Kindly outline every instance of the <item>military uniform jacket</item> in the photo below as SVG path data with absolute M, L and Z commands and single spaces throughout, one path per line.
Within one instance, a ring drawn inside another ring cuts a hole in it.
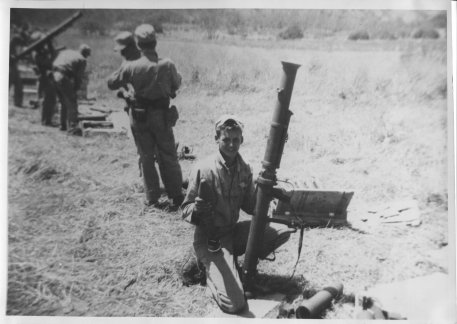
M 235 164 L 228 169 L 220 152 L 214 156 L 212 156 L 203 160 L 198 163 L 193 171 L 189 181 L 189 185 L 185 199 L 182 206 L 182 217 L 187 221 L 193 224 L 196 224 L 193 212 L 195 199 L 198 195 L 198 190 L 201 179 L 205 179 L 210 185 L 214 196 L 213 209 L 214 224 L 217 229 L 217 234 L 222 235 L 231 231 L 239 219 L 239 215 L 240 209 L 250 214 L 253 214 L 255 203 L 255 189 L 251 167 L 242 159 L 241 155 L 237 155 Z
M 181 77 L 177 71 L 173 62 L 169 58 L 159 59 L 155 51 L 143 51 L 141 57 L 134 61 L 127 61 L 122 64 L 120 68 L 111 75 L 108 80 L 108 86 L 111 90 L 115 90 L 125 86 L 130 83 L 134 88 L 136 97 L 153 101 L 158 99 L 175 97 L 175 93 L 181 85 Z
M 62 73 L 68 77 L 74 78 L 75 84 L 77 90 L 82 81 L 87 63 L 85 58 L 77 51 L 73 50 L 63 50 L 57 56 L 53 63 L 53 69 Z

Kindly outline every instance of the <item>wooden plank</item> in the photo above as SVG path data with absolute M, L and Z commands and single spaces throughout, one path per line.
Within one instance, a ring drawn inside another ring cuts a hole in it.
M 86 128 L 112 128 L 114 127 L 112 122 L 108 121 L 98 121 L 88 120 L 84 120 L 82 121 L 81 122 L 81 128 L 85 129 Z
M 34 95 L 38 94 L 38 90 L 33 88 L 24 88 L 23 91 L 24 94 L 36 94 Z
M 92 121 L 105 121 L 106 119 L 106 115 L 97 115 L 93 114 L 95 115 L 78 115 L 77 120 L 80 121 L 85 121 L 83 120 Z
M 81 130 L 83 131 L 83 135 L 84 137 L 97 136 L 101 135 L 104 136 L 122 136 L 127 135 L 127 131 L 120 129 L 114 128 L 110 129 L 104 128 L 88 128 Z

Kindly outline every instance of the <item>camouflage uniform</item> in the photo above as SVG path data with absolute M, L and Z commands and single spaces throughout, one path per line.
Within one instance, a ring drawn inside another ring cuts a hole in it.
M 162 180 L 169 198 L 173 199 L 173 205 L 179 205 L 182 201 L 182 174 L 177 155 L 173 130 L 168 120 L 170 98 L 174 98 L 175 94 L 181 83 L 181 77 L 178 73 L 174 64 L 170 59 L 159 59 L 155 49 L 155 35 L 152 25 L 141 25 L 136 29 L 135 34 L 136 41 L 142 53 L 142 57 L 134 61 L 127 61 L 108 78 L 108 87 L 112 90 L 116 90 L 122 87 L 132 86 L 135 92 L 136 107 L 129 110 L 130 123 L 140 157 L 147 205 L 152 205 L 157 203 L 160 196 L 159 177 L 154 165 L 157 160 Z
M 53 63 L 53 76 L 57 88 L 57 92 L 61 105 L 61 130 L 68 130 L 69 133 L 78 133 L 77 122 L 78 113 L 77 96 L 77 91 L 80 87 L 86 66 L 86 59 L 90 54 L 90 48 L 86 45 L 81 45 L 79 52 L 74 50 L 65 50 L 59 53 L 59 54 Z
M 237 155 L 235 165 L 228 167 L 219 151 L 217 154 L 199 162 L 195 167 L 190 177 L 188 190 L 182 206 L 182 218 L 195 226 L 194 239 L 193 245 L 198 261 L 203 264 L 206 272 L 206 280 L 214 298 L 222 310 L 229 313 L 238 313 L 246 307 L 246 300 L 238 269 L 237 257 L 245 253 L 249 233 L 250 221 L 239 221 L 240 209 L 252 215 L 255 207 L 255 187 L 250 166 L 242 159 L 241 155 Z M 216 230 L 211 234 L 220 237 L 221 250 L 215 253 L 208 250 L 208 236 L 195 213 L 195 200 L 198 195 L 198 190 L 201 179 L 205 179 L 209 183 L 215 199 L 212 216 Z M 266 257 L 290 238 L 290 231 L 283 225 L 272 224 L 266 227 L 260 258 Z

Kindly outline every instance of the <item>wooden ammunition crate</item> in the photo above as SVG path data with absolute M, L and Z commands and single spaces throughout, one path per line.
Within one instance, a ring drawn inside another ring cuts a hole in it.
M 22 64 L 18 65 L 19 74 L 23 84 L 24 104 L 30 105 L 34 108 L 38 107 L 39 100 L 38 85 L 38 77 L 33 69 L 33 67 L 28 65 Z
M 322 226 L 337 225 L 347 225 L 347 208 L 353 196 L 354 192 L 350 191 L 337 191 L 299 189 L 286 192 L 286 196 L 290 197 L 290 202 L 287 202 L 279 200 L 276 206 L 273 210 L 272 217 L 278 219 L 297 221 L 306 225 Z

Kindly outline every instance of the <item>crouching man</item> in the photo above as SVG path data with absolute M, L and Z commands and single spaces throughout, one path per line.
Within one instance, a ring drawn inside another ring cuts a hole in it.
M 250 221 L 238 221 L 240 209 L 252 215 L 255 207 L 255 186 L 251 169 L 238 152 L 243 141 L 243 125 L 235 115 L 224 115 L 216 122 L 215 129 L 216 133 L 215 138 L 219 150 L 216 154 L 198 163 L 192 173 L 187 193 L 182 205 L 182 215 L 183 219 L 195 225 L 193 248 L 199 265 L 203 265 L 206 275 L 206 282 L 216 302 L 223 311 L 229 313 L 239 313 L 247 306 L 246 298 L 240 277 L 239 266 L 237 262 L 237 257 L 245 253 L 249 233 Z M 266 257 L 290 238 L 290 232 L 284 225 L 267 225 L 264 237 L 260 258 Z M 211 202 L 199 197 L 199 188 L 203 178 L 205 183 L 209 185 L 212 196 Z

